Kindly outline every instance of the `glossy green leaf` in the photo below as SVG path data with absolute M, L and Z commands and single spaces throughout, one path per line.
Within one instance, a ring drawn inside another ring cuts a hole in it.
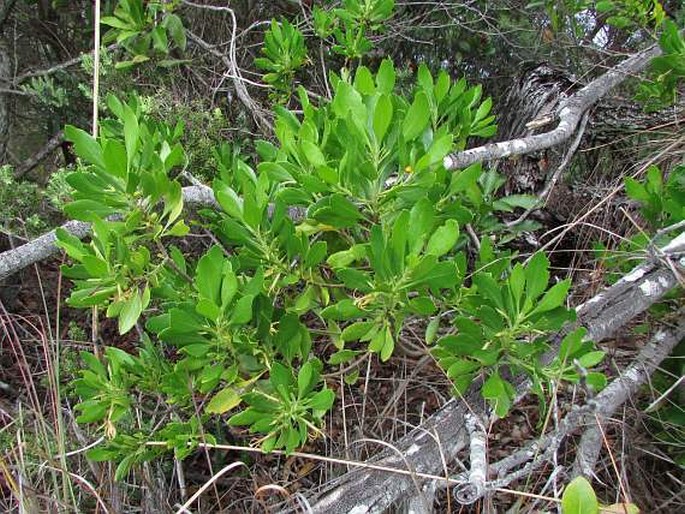
M 411 236 L 411 248 L 413 253 L 417 253 L 423 245 L 423 241 L 425 241 L 426 236 L 433 226 L 435 215 L 434 209 L 430 200 L 426 197 L 422 197 L 419 201 L 417 201 L 410 211 L 409 223 L 407 231 Z
M 607 378 L 604 374 L 597 372 L 591 372 L 586 374 L 585 381 L 588 386 L 592 388 L 595 393 L 602 391 L 606 387 L 607 383 Z
M 427 127 L 430 120 L 430 107 L 426 95 L 423 91 L 419 91 L 416 95 L 413 102 L 409 108 L 405 116 L 402 127 L 402 133 L 405 140 L 410 141 L 418 137 Z
M 432 95 L 434 86 L 433 78 L 428 68 L 425 63 L 421 63 L 418 70 L 417 77 L 417 81 L 419 84 L 427 94 Z
M 435 313 L 437 308 L 435 304 L 429 297 L 425 296 L 420 296 L 410 300 L 408 306 L 410 310 L 414 313 L 424 316 L 429 316 Z
M 126 104 L 122 104 L 122 115 L 124 126 L 124 136 L 127 159 L 127 167 L 130 169 L 136 156 L 140 143 L 140 135 L 138 118 L 132 109 Z
M 477 287 L 479 292 L 486 298 L 494 303 L 497 308 L 504 309 L 504 304 L 502 296 L 501 288 L 489 273 L 477 273 L 473 278 L 473 282 Z
M 359 351 L 344 349 L 338 351 L 331 355 L 328 361 L 329 365 L 335 365 L 342 364 L 348 362 L 358 355 L 359 355 Z
M 185 50 L 187 42 L 185 31 L 183 24 L 181 20 L 177 15 L 173 14 L 169 14 L 165 17 L 164 22 L 167 30 L 174 41 L 174 42 L 181 50 Z
M 364 321 L 366 322 L 357 322 L 350 325 L 345 328 L 342 332 L 340 337 L 344 342 L 360 340 L 375 326 L 375 322 Z
M 306 158 L 309 163 L 313 166 L 318 168 L 326 165 L 326 159 L 323 153 L 319 147 L 315 144 L 309 141 L 303 140 L 300 144 Z
M 221 313 L 220 308 L 211 300 L 206 298 L 202 298 L 197 302 L 195 309 L 197 313 L 212 321 L 217 321 Z
M 524 292 L 526 279 L 523 267 L 519 262 L 514 267 L 508 279 L 509 289 L 511 293 L 514 305 L 519 306 Z M 517 308 L 518 313 L 518 307 Z
M 313 365 L 310 361 L 303 364 L 298 373 L 297 379 L 298 389 L 298 398 L 304 398 L 313 388 L 318 377 Z
M 434 140 L 427 152 L 417 163 L 415 167 L 415 171 L 420 171 L 430 166 L 442 163 L 444 158 L 453 148 L 453 138 L 452 134 L 445 134 Z
M 439 257 L 447 253 L 453 249 L 459 237 L 459 225 L 454 219 L 448 219 L 442 227 L 438 227 L 428 241 L 425 252 L 429 255 L 433 255 Z
M 377 100 L 374 112 L 373 123 L 373 128 L 376 140 L 378 143 L 382 142 L 392 121 L 393 113 L 393 104 L 390 96 L 386 94 L 382 94 Z
M 104 169 L 106 168 L 105 160 L 100 145 L 91 135 L 84 131 L 71 125 L 67 125 L 64 130 L 65 138 L 73 143 L 76 154 L 85 161 Z
M 561 505 L 563 514 L 597 514 L 599 511 L 599 505 L 593 488 L 586 478 L 579 476 L 569 483 L 563 492 Z
M 321 318 L 339 321 L 344 321 L 360 317 L 364 315 L 365 311 L 356 306 L 353 300 L 349 299 L 344 299 L 339 302 L 326 308 L 321 311 Z
M 600 351 L 593 351 L 585 354 L 578 358 L 578 362 L 582 367 L 587 368 L 591 368 L 599 364 L 604 358 L 606 352 Z
M 127 158 L 125 146 L 118 140 L 107 140 L 104 146 L 103 157 L 107 171 L 108 172 L 120 178 L 126 178 L 127 168 Z
M 269 380 L 274 387 L 274 388 L 278 388 L 278 386 L 285 386 L 286 388 L 293 383 L 293 377 L 292 372 L 290 368 L 284 365 L 279 362 L 274 362 L 270 370 Z
M 389 59 L 383 59 L 376 76 L 376 82 L 379 92 L 389 94 L 393 92 L 395 83 L 395 72 L 393 62 Z
M 330 389 L 323 389 L 310 398 L 308 403 L 311 408 L 318 411 L 328 411 L 332 406 L 335 400 L 335 393 Z
M 355 75 L 354 84 L 355 89 L 361 93 L 365 95 L 370 95 L 374 94 L 376 89 L 373 77 L 371 73 L 368 68 L 364 66 L 360 66 L 356 71 Z
M 271 418 L 263 413 L 252 407 L 250 407 L 232 416 L 228 421 L 229 426 L 241 426 L 250 425 L 261 419 L 265 418 L 271 420 Z
M 240 396 L 233 387 L 226 387 L 213 396 L 205 408 L 206 412 L 212 414 L 222 414 L 238 406 L 242 401 Z
M 221 286 L 222 272 L 224 260 L 223 252 L 219 246 L 214 246 L 202 256 L 198 262 L 194 279 L 195 286 L 197 290 L 202 297 L 206 298 L 216 305 L 222 304 L 220 296 Z
M 363 258 L 366 254 L 366 249 L 364 245 L 354 245 L 348 249 L 332 254 L 328 257 L 327 262 L 332 268 L 342 268 L 348 266 L 354 262 Z
M 425 338 L 426 344 L 431 344 L 434 342 L 439 330 L 440 326 L 440 317 L 435 317 L 428 323 L 425 334 Z
M 233 325 L 241 325 L 250 322 L 252 318 L 252 304 L 254 299 L 254 295 L 246 295 L 238 300 L 235 305 L 229 322 Z
M 142 300 L 139 291 L 135 290 L 131 296 L 131 297 L 124 301 L 119 317 L 119 334 L 125 334 L 134 327 L 142 312 Z
M 533 300 L 537 299 L 545 290 L 549 281 L 549 274 L 548 270 L 549 266 L 549 261 L 546 255 L 542 252 L 537 252 L 531 259 L 525 268 L 526 286 L 526 296 Z
M 232 188 L 223 182 L 218 180 L 215 180 L 213 185 L 215 198 L 219 203 L 224 211 L 232 217 L 242 221 L 243 218 L 243 202 Z
M 540 301 L 536 306 L 533 311 L 534 314 L 538 314 L 550 311 L 563 305 L 568 293 L 571 284 L 570 280 L 567 279 L 555 285 L 546 292 Z
M 493 373 L 484 383 L 482 389 L 482 394 L 484 398 L 490 401 L 497 416 L 501 418 L 505 417 L 509 410 L 511 405 L 510 388 L 505 380 L 497 373 Z
M 385 362 L 391 357 L 394 350 L 395 342 L 392 334 L 390 330 L 390 327 L 386 327 L 386 332 L 383 345 L 380 351 L 380 358 L 382 362 Z

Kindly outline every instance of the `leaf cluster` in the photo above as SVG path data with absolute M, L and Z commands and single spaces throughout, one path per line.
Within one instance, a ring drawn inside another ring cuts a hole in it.
M 157 65 L 165 67 L 176 65 L 184 61 L 169 56 L 174 48 L 182 51 L 186 49 L 187 39 L 184 26 L 180 17 L 173 12 L 180 2 L 176 0 L 169 2 L 163 1 L 119 0 L 111 16 L 102 16 L 101 23 L 112 28 L 104 35 L 103 43 L 115 42 L 125 49 L 131 59 L 117 62 L 115 66 L 118 69 L 126 69 L 150 60 L 153 56 L 162 55 L 162 59 L 157 61 Z
M 94 234 L 87 244 L 60 230 L 57 241 L 76 263 L 64 271 L 76 284 L 69 301 L 74 306 L 100 308 L 118 320 L 121 334 L 137 326 L 144 342 L 137 356 L 115 349 L 106 350 L 103 360 L 83 356 L 87 366 L 76 383 L 82 422 L 101 422 L 108 433 L 131 437 L 126 444 L 118 435 L 112 441 L 113 455 L 123 456 L 115 445 L 132 444 L 131 407 L 165 402 L 179 419 L 153 435 L 168 434 L 168 447 L 197 444 L 196 432 L 212 417 L 230 413 L 229 426 L 247 426 L 265 450 L 284 448 L 290 453 L 321 432 L 324 416 L 336 399 L 322 377 L 325 357 L 329 366 L 346 365 L 358 356 L 378 355 L 385 362 L 400 348 L 406 322 L 417 317 L 431 318 L 425 340 L 431 345 L 443 330 L 432 350 L 459 392 L 478 378 L 486 379 L 483 394 L 500 416 L 507 412 L 513 392 L 505 376 L 522 371 L 532 376 L 541 389 L 551 376 L 576 380 L 569 359 L 590 367 L 600 360 L 578 333 L 568 337 L 564 357 L 548 369 L 538 359 L 549 346 L 545 336 L 572 316 L 563 305 L 569 284 L 566 280 L 550 287 L 549 264 L 544 254 L 535 255 L 527 265 L 513 264 L 511 254 L 499 250 L 487 234 L 503 234 L 494 213 L 518 207 L 524 198 L 495 199 L 502 179 L 478 166 L 456 171 L 446 171 L 442 160 L 453 148 L 465 148 L 469 136 L 485 137 L 495 131 L 490 101 L 481 99 L 481 88 L 453 81 L 444 70 L 435 77 L 424 67 L 419 68 L 416 86 L 408 99 L 395 93 L 396 71 L 387 59 L 374 74 L 362 65 L 352 74 L 332 75 L 333 99 L 314 105 L 300 88 L 301 117 L 282 107 L 275 107 L 275 142 L 257 141 L 258 160 L 250 164 L 236 155 L 224 160 L 212 188 L 220 209 L 203 212 L 205 225 L 217 242 L 195 262 L 170 243 L 190 230 L 182 218 L 183 199 L 175 171 L 185 164 L 181 125 L 171 126 L 147 118 L 134 98 L 126 104 L 111 96 L 107 101 L 113 117 L 105 121 L 99 139 L 71 126 L 65 131 L 82 161 L 80 168 L 66 179 L 75 191 L 66 211 L 73 218 L 91 222 Z M 482 234 L 479 259 L 469 258 L 466 223 Z M 140 449 L 127 461 L 129 465 L 153 454 Z

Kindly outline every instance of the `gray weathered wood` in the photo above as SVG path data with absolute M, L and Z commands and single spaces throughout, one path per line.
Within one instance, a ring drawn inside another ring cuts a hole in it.
M 489 144 L 447 155 L 444 159 L 444 167 L 449 170 L 467 167 L 473 163 L 516 155 L 520 155 L 555 146 L 564 142 L 574 133 L 584 113 L 613 88 L 628 78 L 644 70 L 651 60 L 662 53 L 660 47 L 654 45 L 626 59 L 584 87 L 564 101 L 556 113 L 559 121 L 557 127 L 545 133 Z
M 656 302 L 679 283 L 674 271 L 685 272 L 685 232 L 662 249 L 662 258 L 648 261 L 632 270 L 629 274 L 576 309 L 578 317 L 576 322 L 568 326 L 552 340 L 554 347 L 548 358 L 557 351 L 563 335 L 581 325 L 588 329 L 588 336 L 597 342 L 609 337 L 634 317 Z M 423 424 L 395 443 L 395 451 L 385 450 L 369 461 L 379 465 L 406 470 L 408 465 L 414 472 L 443 475 L 443 459 L 452 460 L 469 442 L 464 420 L 468 411 L 483 419 L 492 419 L 492 414 L 480 396 L 478 384 L 473 384 L 464 399 L 452 399 Z M 310 496 L 311 512 L 318 514 L 381 513 L 406 497 L 416 494 L 415 485 L 417 478 L 366 469 L 349 472 L 331 481 Z M 530 384 L 520 378 L 517 383 L 517 398 L 523 398 Z
M 0 280 L 30 265 L 45 259 L 58 252 L 59 248 L 55 245 L 57 232 L 53 230 L 19 247 L 0 253 Z M 183 197 L 186 205 L 219 208 L 210 187 L 197 185 L 183 188 Z M 90 231 L 90 224 L 79 221 L 69 221 L 60 227 L 79 238 L 84 238 Z

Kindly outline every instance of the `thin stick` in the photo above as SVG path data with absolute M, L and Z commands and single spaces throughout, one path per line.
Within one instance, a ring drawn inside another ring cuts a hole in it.
M 529 208 L 517 219 L 511 222 L 505 223 L 509 227 L 517 225 L 523 221 L 535 210 L 546 205 L 548 198 L 563 172 L 569 165 L 583 137 L 588 119 L 587 111 L 583 116 L 575 139 L 568 149 L 562 161 L 540 194 L 535 205 Z
M 100 23 L 101 9 L 100 0 L 95 0 L 94 9 L 94 40 L 93 63 L 93 99 L 92 122 L 92 131 L 93 137 L 97 138 L 98 130 L 98 114 L 99 92 L 100 49 L 101 39 Z

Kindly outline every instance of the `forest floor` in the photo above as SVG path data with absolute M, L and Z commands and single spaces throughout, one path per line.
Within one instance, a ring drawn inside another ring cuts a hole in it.
M 81 509 L 116 512 L 161 512 L 159 501 L 171 508 L 203 487 L 218 470 L 240 461 L 235 470 L 214 481 L 199 504 L 197 512 L 266 512 L 285 501 L 301 509 L 301 496 L 351 468 L 342 461 L 363 461 L 407 433 L 440 408 L 452 395 L 449 381 L 431 358 L 422 352 L 424 327 L 420 323 L 406 331 L 401 354 L 382 366 L 374 359 L 361 363 L 356 381 L 342 375 L 328 377 L 329 386 L 337 391 L 342 405 L 328 416 L 325 437 L 305 446 L 302 453 L 342 459 L 337 464 L 300 456 L 263 455 L 219 450 L 198 450 L 181 464 L 169 459 L 149 465 L 126 481 L 114 482 L 112 465 L 87 462 L 84 451 L 97 437 L 76 423 L 72 407 L 75 402 L 68 384 L 79 368 L 78 352 L 92 350 L 90 313 L 66 307 L 69 286 L 59 273 L 59 257 L 25 270 L 5 285 L 0 313 L 0 412 L 0 505 L 10 506 L 12 494 L 20 488 L 36 512 L 69 512 Z M 609 446 L 597 468 L 598 495 L 607 504 L 620 500 L 619 480 L 631 498 L 644 512 L 676 512 L 683 507 L 683 469 L 674 462 L 671 442 L 664 440 L 664 425 L 643 409 L 655 396 L 654 388 L 647 388 L 606 426 L 605 444 Z M 488 457 L 494 462 L 538 436 L 545 425 L 559 421 L 584 392 L 576 387 L 561 389 L 545 413 L 535 397 L 525 398 L 508 417 L 491 425 L 488 432 Z M 460 507 L 445 489 L 436 494 L 435 512 L 502 512 L 541 512 L 551 507 L 543 498 L 557 495 L 561 477 L 552 466 L 544 466 L 525 480 L 512 484 L 511 489 L 531 493 L 533 497 L 500 492 L 468 508 Z M 601 345 L 608 352 L 603 371 L 613 377 L 630 362 L 648 334 L 646 318 L 627 326 L 620 336 Z M 588 299 L 602 284 L 602 270 L 589 258 L 578 259 L 575 253 L 557 254 L 559 275 L 575 274 L 576 287 L 573 305 Z M 101 343 L 135 352 L 137 335 L 119 336 L 114 322 L 103 319 L 99 328 Z M 215 427 L 221 444 L 246 444 L 240 433 L 224 425 Z M 570 438 L 555 457 L 557 466 L 572 466 L 575 439 Z M 467 454 L 449 469 L 466 468 Z M 22 485 L 11 477 L 22 476 Z

